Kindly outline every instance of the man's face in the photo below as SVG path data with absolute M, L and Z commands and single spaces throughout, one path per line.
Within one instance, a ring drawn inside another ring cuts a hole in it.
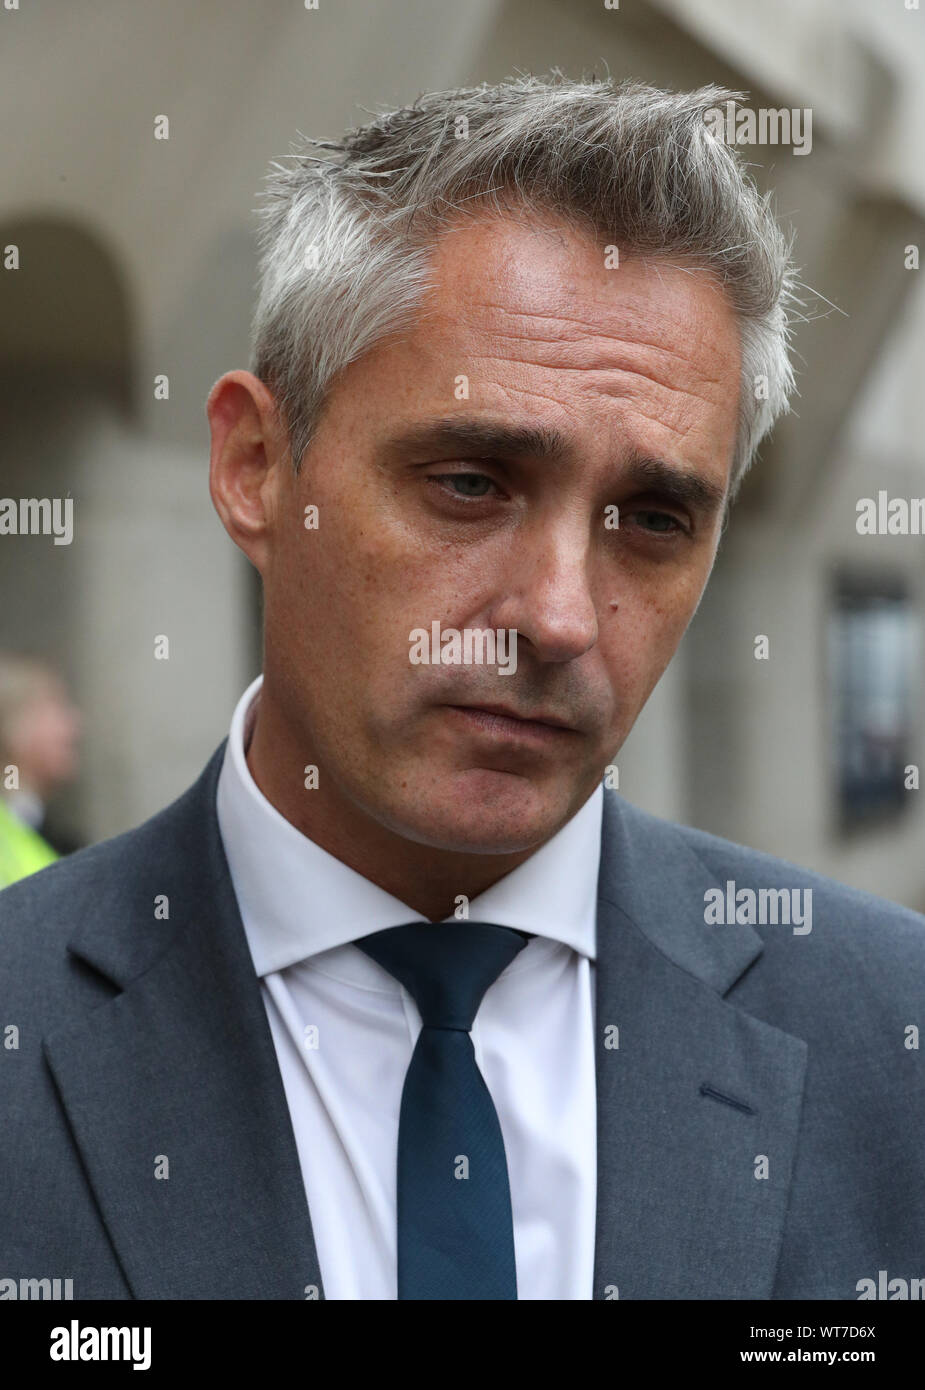
M 563 228 L 489 216 L 444 236 L 435 255 L 438 284 L 413 330 L 383 343 L 350 366 L 333 385 L 321 425 L 298 476 L 280 468 L 264 564 L 266 675 L 320 778 L 381 825 L 418 843 L 467 852 L 514 853 L 543 843 L 582 806 L 612 762 L 693 616 L 714 560 L 736 434 L 740 362 L 737 323 L 725 297 L 702 272 L 627 259 L 607 270 L 603 245 Z M 502 675 L 498 665 L 413 664 L 411 632 L 516 628 L 516 672 Z M 309 504 L 318 506 L 318 530 L 302 524 Z M 491 706 L 521 719 L 486 715 Z

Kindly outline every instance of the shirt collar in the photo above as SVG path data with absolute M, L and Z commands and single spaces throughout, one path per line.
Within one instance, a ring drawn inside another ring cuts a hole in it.
M 422 919 L 420 914 L 317 845 L 282 816 L 255 784 L 245 758 L 245 732 L 252 722 L 263 676 L 258 677 L 244 692 L 234 711 L 217 788 L 216 808 L 222 839 L 257 975 L 263 976 L 386 927 Z M 604 788 L 600 785 L 574 816 L 527 860 L 470 902 L 470 918 L 511 927 L 561 942 L 593 960 L 595 956 L 596 908 Z

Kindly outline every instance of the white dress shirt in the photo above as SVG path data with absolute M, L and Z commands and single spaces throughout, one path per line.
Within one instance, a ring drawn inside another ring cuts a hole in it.
M 397 1298 L 396 1168 L 400 1097 L 422 1020 L 413 999 L 397 980 L 351 942 L 367 934 L 423 917 L 304 836 L 260 792 L 244 759 L 262 678 L 256 678 L 236 705 L 217 789 L 217 817 L 247 939 L 261 987 L 293 1126 L 324 1291 L 328 1300 Z M 529 859 L 469 903 L 469 917 L 537 934 L 486 991 L 471 1033 L 477 1062 L 498 1112 L 509 1167 L 518 1299 L 591 1299 L 597 1180 L 593 980 L 603 791 L 600 785 L 574 817 Z

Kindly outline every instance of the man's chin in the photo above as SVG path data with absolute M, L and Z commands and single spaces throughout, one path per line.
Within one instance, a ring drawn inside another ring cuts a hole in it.
M 408 805 L 398 808 L 390 819 L 392 828 L 408 839 L 439 850 L 473 854 L 515 854 L 538 848 L 570 818 L 572 801 L 567 789 L 539 786 L 522 776 L 483 769 L 475 769 L 465 774 L 455 774 L 444 791 L 432 782 L 424 794 Z

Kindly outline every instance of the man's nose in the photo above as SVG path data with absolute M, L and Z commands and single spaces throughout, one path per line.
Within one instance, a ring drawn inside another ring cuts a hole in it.
M 492 627 L 516 628 L 519 638 L 530 642 L 537 660 L 547 662 L 566 662 L 580 657 L 594 645 L 598 637 L 597 615 L 591 591 L 588 533 L 573 526 L 546 529 L 531 537 L 514 542 L 510 556 L 505 596 L 493 612 Z

